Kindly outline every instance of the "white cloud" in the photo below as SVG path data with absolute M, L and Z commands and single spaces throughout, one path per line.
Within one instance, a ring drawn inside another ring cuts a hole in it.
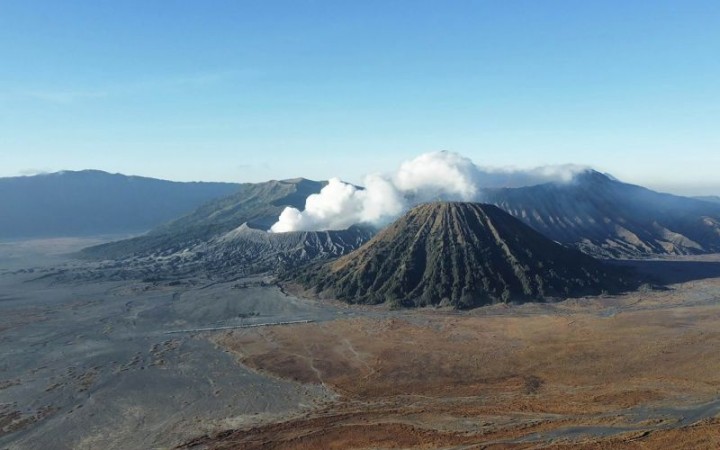
M 439 151 L 424 154 L 402 163 L 393 176 L 369 175 L 364 180 L 365 189 L 361 189 L 333 177 L 320 193 L 308 196 L 304 211 L 289 207 L 284 210 L 270 231 L 279 232 L 314 230 L 345 229 L 356 224 L 383 225 L 398 216 L 409 207 L 418 203 L 440 199 L 448 200 L 479 201 L 484 187 L 513 187 L 550 182 L 570 182 L 577 173 L 588 170 L 584 167 L 571 165 L 557 166 L 547 166 L 529 170 L 502 168 L 480 168 L 468 158 L 453 152 Z

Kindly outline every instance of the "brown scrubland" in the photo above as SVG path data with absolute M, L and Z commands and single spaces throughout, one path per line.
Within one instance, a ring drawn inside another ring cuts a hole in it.
M 323 384 L 338 394 L 336 400 L 312 411 L 281 421 L 202 437 L 186 444 L 187 448 L 443 448 L 532 449 L 538 448 L 633 449 L 668 448 L 717 449 L 720 445 L 720 279 L 714 278 L 678 283 L 669 290 L 579 299 L 553 304 L 499 305 L 463 313 L 430 309 L 387 314 L 359 314 L 354 318 L 292 326 L 233 331 L 215 335 L 213 341 L 234 353 L 240 362 L 262 373 L 310 384 Z

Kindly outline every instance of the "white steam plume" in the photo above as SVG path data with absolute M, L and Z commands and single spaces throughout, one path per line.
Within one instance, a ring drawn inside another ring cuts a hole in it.
M 332 178 L 319 194 L 310 195 L 307 199 L 305 208 L 302 212 L 295 208 L 287 207 L 281 214 L 278 220 L 271 228 L 271 232 L 283 232 L 305 230 L 345 229 L 355 224 L 362 223 L 378 224 L 401 213 L 404 207 L 403 197 L 390 182 L 377 175 L 372 175 L 365 178 L 365 189 L 359 189 L 352 185 L 343 182 L 338 178 Z
M 345 229 L 353 225 L 362 223 L 380 226 L 392 220 L 413 204 L 436 199 L 471 201 L 479 199 L 483 187 L 517 187 L 549 182 L 570 182 L 577 173 L 585 171 L 585 167 L 571 165 L 542 167 L 530 170 L 483 168 L 476 166 L 470 159 L 456 153 L 443 151 L 423 154 L 411 160 L 404 162 L 393 176 L 368 175 L 364 181 L 364 190 L 333 177 L 320 192 L 307 197 L 304 212 L 288 206 L 269 231 L 277 232 Z
M 441 194 L 447 195 L 464 200 L 471 200 L 475 198 L 478 190 L 479 172 L 477 167 L 471 160 L 456 153 L 446 152 L 433 152 L 421 155 L 411 160 L 402 163 L 394 178 L 394 183 L 400 191 L 418 195 L 423 199 Z

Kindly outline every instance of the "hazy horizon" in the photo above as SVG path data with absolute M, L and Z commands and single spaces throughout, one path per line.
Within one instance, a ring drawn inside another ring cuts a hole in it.
M 720 30 L 720 7 L 712 1 L 633 3 L 612 1 L 593 4 L 569 2 L 544 3 L 458 2 L 440 5 L 431 1 L 342 3 L 325 1 L 213 2 L 211 6 L 188 3 L 167 5 L 136 1 L 114 4 L 7 1 L 0 4 L 0 108 L 3 160 L 0 177 L 65 170 L 93 169 L 181 181 L 251 182 L 298 177 L 325 179 L 337 176 L 355 183 L 368 173 L 390 171 L 400 162 L 429 151 L 446 150 L 463 154 L 482 166 L 523 168 L 570 163 L 592 167 L 628 182 L 664 191 L 689 195 L 719 195 L 720 142 L 717 132 L 720 98 Z
M 285 180 L 303 178 L 318 181 L 326 181 L 334 178 L 338 178 L 345 182 L 351 183 L 359 186 L 363 186 L 363 175 L 352 179 L 337 175 L 315 178 L 300 174 L 293 176 L 256 179 L 252 178 L 235 180 L 221 179 L 203 179 L 197 178 L 179 179 L 165 178 L 149 174 L 127 173 L 111 170 L 92 168 L 83 168 L 81 169 L 63 169 L 55 171 L 24 171 L 15 175 L 4 175 L 0 178 L 17 177 L 30 177 L 38 175 L 49 175 L 64 172 L 97 171 L 128 176 L 135 176 L 177 182 L 253 183 L 262 182 L 273 180 Z M 639 185 L 656 191 L 684 196 L 715 196 L 720 197 L 720 185 L 689 185 L 677 184 L 673 185 L 663 184 L 647 184 L 617 177 L 612 173 L 588 166 L 587 168 L 612 176 L 622 182 Z M 491 169 L 515 170 L 519 172 L 530 171 L 539 167 L 520 168 L 516 167 L 496 167 Z M 566 166 L 578 166 L 571 164 L 543 166 L 548 168 Z M 377 174 L 382 172 L 375 171 L 365 175 Z M 384 174 L 391 172 L 386 170 Z

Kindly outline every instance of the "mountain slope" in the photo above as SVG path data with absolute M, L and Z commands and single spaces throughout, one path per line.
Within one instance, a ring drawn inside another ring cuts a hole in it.
M 231 183 L 182 183 L 142 177 L 114 174 L 93 170 L 75 172 L 69 171 L 32 176 L 0 178 L 0 238 L 17 238 L 77 236 L 118 233 L 133 233 L 142 232 L 183 215 L 209 200 L 225 196 L 237 190 L 239 186 Z
M 246 183 L 239 185 L 233 194 L 204 204 L 189 214 L 154 229 L 146 235 L 130 239 L 108 243 L 85 249 L 81 252 L 85 257 L 105 259 L 120 259 L 135 255 L 149 255 L 155 253 L 170 254 L 212 239 L 235 228 L 244 223 L 248 223 L 254 227 L 268 229 L 277 219 L 284 208 L 288 206 L 303 208 L 307 197 L 320 191 L 324 183 L 300 178 L 280 181 L 275 180 L 262 183 Z
M 498 302 L 540 300 L 548 298 L 600 293 L 604 290 L 613 291 L 629 287 L 630 283 L 617 269 L 611 268 L 576 250 L 566 248 L 549 240 L 500 209 L 491 205 L 450 202 L 419 205 L 381 232 L 361 248 L 337 260 L 318 267 L 305 268 L 296 275 L 295 280 L 323 295 L 328 295 L 353 303 L 377 303 L 388 302 L 405 306 L 448 305 L 463 308 Z
M 715 203 L 720 203 L 720 196 L 696 196 L 692 198 L 699 200 Z
M 228 232 L 176 251 L 130 257 L 121 260 L 101 261 L 81 272 L 70 274 L 69 278 L 115 280 L 138 279 L 149 281 L 188 279 L 199 277 L 220 280 L 225 280 L 254 275 L 281 273 L 310 262 L 333 259 L 353 251 L 369 240 L 372 235 L 371 230 L 359 227 L 352 227 L 346 230 L 334 231 L 303 231 L 283 233 L 270 233 L 244 224 Z
M 592 255 L 607 257 L 639 257 L 661 254 L 694 254 L 716 252 L 720 251 L 720 204 L 655 192 L 645 188 L 620 182 L 594 171 L 589 171 L 577 176 L 573 182 L 565 184 L 552 183 L 520 188 L 488 189 L 483 192 L 483 201 L 498 206 L 553 240 L 576 247 Z
M 260 273 L 293 268 L 305 262 L 332 259 L 346 254 L 358 248 L 372 237 L 372 233 L 366 229 L 354 226 L 346 230 L 330 231 L 304 231 L 281 233 L 269 233 L 263 230 L 251 228 L 247 223 L 208 242 L 194 247 L 191 251 L 202 255 L 205 267 L 210 270 L 242 269 L 244 273 Z

